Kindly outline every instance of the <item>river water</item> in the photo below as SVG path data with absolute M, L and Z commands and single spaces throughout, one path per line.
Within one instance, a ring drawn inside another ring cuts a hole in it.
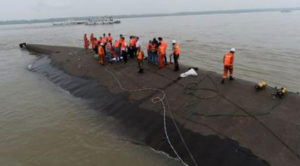
M 164 37 L 170 46 L 170 41 L 174 39 L 179 42 L 182 52 L 180 61 L 185 64 L 195 66 L 220 73 L 222 72 L 222 55 L 233 46 L 237 49 L 235 61 L 235 76 L 255 82 L 264 80 L 272 86 L 284 86 L 293 91 L 300 91 L 300 30 L 300 12 L 284 13 L 273 12 L 269 13 L 229 14 L 144 18 L 124 19 L 120 25 L 94 26 L 73 26 L 55 27 L 49 24 L 9 25 L 0 26 L 0 129 L 0 165 L 24 166 L 41 165 L 61 165 L 65 166 L 84 165 L 126 165 L 137 166 L 180 165 L 177 161 L 169 158 L 146 147 L 135 145 L 125 140 L 114 131 L 117 126 L 112 118 L 107 117 L 89 107 L 87 101 L 74 97 L 47 80 L 44 76 L 26 70 L 27 65 L 35 61 L 36 57 L 18 48 L 20 42 L 43 44 L 74 46 L 82 46 L 82 37 L 84 33 L 94 32 L 96 36 L 110 32 L 116 37 L 121 33 L 128 37 L 132 34 L 140 36 L 144 46 L 149 39 L 160 36 Z

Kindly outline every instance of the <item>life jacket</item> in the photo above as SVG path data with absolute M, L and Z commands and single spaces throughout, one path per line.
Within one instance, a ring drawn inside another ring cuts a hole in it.
M 166 51 L 167 45 L 167 44 L 164 40 L 162 41 L 161 42 L 161 46 L 163 46 Z
M 101 43 L 105 44 L 104 43 L 106 42 L 106 38 L 102 37 Z
M 93 32 L 90 36 L 90 41 L 94 40 L 94 37 Z
M 134 38 L 130 39 L 130 41 L 129 46 L 132 47 L 136 46 L 136 40 L 137 39 Z
M 112 40 L 112 36 L 108 36 L 107 38 L 108 42 L 112 42 L 113 38 Z
M 225 66 L 229 66 L 233 65 L 233 59 L 234 55 L 230 52 L 229 52 L 225 54 L 224 57 L 223 62 Z
M 115 48 L 119 48 L 119 41 L 115 41 L 114 46 Z
M 126 48 L 126 42 L 122 40 L 120 44 L 121 46 L 121 50 L 123 50 L 123 52 Z
M 150 44 L 148 43 L 147 42 L 146 47 L 147 51 L 151 50 L 150 49 Z
M 173 51 L 172 49 L 173 54 L 178 55 L 180 54 L 180 49 L 178 44 L 175 44 L 173 47 Z
M 100 55 L 104 55 L 104 50 L 102 46 L 99 46 L 98 49 L 98 54 Z
M 164 46 L 160 45 L 158 48 L 158 51 L 159 55 L 164 55 L 165 54 L 165 50 Z
M 137 56 L 138 61 L 139 60 L 143 60 L 143 52 L 142 51 L 138 51 L 136 56 Z

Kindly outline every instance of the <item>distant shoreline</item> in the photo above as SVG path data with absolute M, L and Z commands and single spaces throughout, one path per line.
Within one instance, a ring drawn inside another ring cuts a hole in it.
M 135 18 L 157 17 L 171 16 L 175 16 L 196 15 L 203 15 L 224 14 L 228 14 L 243 13 L 247 13 L 268 12 L 277 12 L 296 11 L 300 10 L 300 7 L 295 7 L 293 8 L 273 8 L 253 9 L 242 9 L 222 10 L 201 11 L 187 12 L 166 13 L 148 14 L 142 14 L 122 15 L 112 15 L 113 17 L 118 19 Z M 86 19 L 101 17 L 99 16 L 90 16 L 88 17 L 75 17 L 55 18 L 42 19 L 22 20 L 16 20 L 0 21 L 0 25 L 23 24 L 46 23 L 61 22 L 63 22 L 69 20 L 88 20 Z

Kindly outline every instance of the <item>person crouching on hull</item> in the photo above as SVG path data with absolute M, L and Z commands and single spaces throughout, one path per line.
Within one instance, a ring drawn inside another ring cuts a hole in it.
M 229 70 L 230 76 L 229 80 L 233 80 L 233 71 L 234 55 L 236 50 L 235 48 L 231 48 L 230 52 L 226 53 L 223 58 L 224 69 L 223 74 L 223 78 L 221 82 L 223 84 L 224 84 L 226 79 L 227 79 L 228 72 Z
M 143 65 L 144 53 L 141 48 L 142 47 L 138 47 L 138 49 L 136 53 L 136 55 L 138 63 L 139 73 L 143 73 L 144 72 L 143 69 Z

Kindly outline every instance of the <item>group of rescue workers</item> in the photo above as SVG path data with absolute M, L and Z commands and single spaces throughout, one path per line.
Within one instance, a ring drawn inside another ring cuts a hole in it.
M 86 33 L 84 35 L 84 48 L 89 49 L 90 45 L 97 55 L 98 54 L 99 63 L 104 66 L 105 62 L 111 63 L 116 62 L 121 62 L 127 63 L 128 59 L 128 54 L 131 59 L 136 58 L 138 63 L 139 73 L 143 73 L 144 71 L 143 67 L 144 59 L 147 59 L 148 63 L 151 64 L 158 65 L 159 70 L 163 68 L 163 67 L 168 65 L 166 53 L 167 47 L 167 42 L 161 37 L 158 38 L 158 41 L 155 37 L 152 41 L 151 39 L 146 45 L 147 53 L 147 58 L 145 57 L 139 37 L 135 36 L 130 36 L 128 44 L 125 40 L 125 37 L 121 34 L 118 40 L 113 41 L 113 38 L 109 32 L 107 37 L 105 33 L 97 39 L 92 32 L 89 40 Z M 224 55 L 223 60 L 224 68 L 223 73 L 223 77 L 221 83 L 223 84 L 227 78 L 228 70 L 230 74 L 229 80 L 233 80 L 233 67 L 235 48 L 232 48 L 229 52 Z M 172 51 L 170 55 L 170 64 L 172 64 L 172 55 L 174 60 L 174 71 L 179 71 L 179 65 L 178 61 L 180 52 L 179 44 L 174 40 L 172 40 Z

